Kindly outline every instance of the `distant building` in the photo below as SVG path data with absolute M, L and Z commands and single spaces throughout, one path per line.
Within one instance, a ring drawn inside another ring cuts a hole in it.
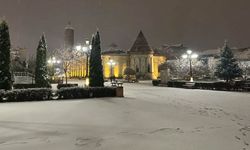
M 128 67 L 132 68 L 136 73 L 137 77 L 141 79 L 155 79 L 159 77 L 159 73 L 158 68 L 159 65 L 166 61 L 166 56 L 158 51 L 151 48 L 148 43 L 142 31 L 140 31 L 135 41 L 130 49 L 126 51 L 118 48 L 119 47 L 115 44 L 111 44 L 109 48 L 107 50 L 103 50 L 102 52 L 102 56 L 103 72 L 105 78 L 109 78 L 110 76 L 114 76 L 117 78 L 123 78 L 124 76 L 124 70 Z M 85 77 L 86 73 L 86 60 L 84 57 L 80 62 L 76 62 L 72 64 L 70 69 L 69 76 L 69 77 L 74 78 Z M 112 60 L 116 63 L 115 64 L 112 69 L 112 73 L 111 74 L 111 69 L 108 63 L 111 59 Z M 70 43 L 69 46 L 72 46 L 72 42 L 67 42 L 73 39 L 71 36 L 70 38 L 66 38 L 65 43 Z
M 102 54 L 103 67 L 104 73 L 104 77 L 107 78 L 111 76 L 119 77 L 122 78 L 123 76 L 123 72 L 128 65 L 129 61 L 129 56 L 126 51 L 124 51 L 118 48 L 119 47 L 115 44 L 111 44 L 109 48 L 108 49 L 103 51 Z M 111 59 L 112 60 L 116 63 L 113 68 L 113 72 L 112 73 L 111 72 L 110 65 L 109 67 L 108 63 Z M 111 74 L 113 73 L 113 75 Z
M 27 58 L 27 49 L 18 47 L 19 48 L 12 48 L 10 52 L 11 56 L 11 60 L 20 60 L 25 61 Z
M 165 55 L 160 54 L 153 50 L 149 45 L 142 31 L 140 31 L 135 41 L 132 46 L 128 51 L 124 51 L 119 49 L 115 49 L 114 47 L 109 50 L 102 53 L 103 62 L 104 70 L 104 75 L 106 78 L 110 77 L 110 67 L 107 62 L 111 59 L 115 61 L 117 65 L 114 66 L 114 76 L 117 77 L 123 77 L 123 73 L 125 69 L 125 68 L 129 67 L 133 69 L 136 73 L 137 76 L 141 79 L 155 79 L 159 77 L 158 66 L 166 61 L 166 59 Z
M 18 47 L 19 48 L 13 48 L 10 50 L 11 62 L 11 71 L 14 72 L 21 72 L 26 71 L 28 67 L 27 60 L 27 49 Z

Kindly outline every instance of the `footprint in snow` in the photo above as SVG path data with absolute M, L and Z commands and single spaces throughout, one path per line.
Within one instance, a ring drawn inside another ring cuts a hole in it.
M 97 147 L 101 146 L 101 142 L 104 140 L 101 138 L 87 138 L 79 137 L 75 139 L 77 140 L 76 141 L 75 145 L 80 147 L 84 146 L 88 146 L 86 145 L 91 146 Z

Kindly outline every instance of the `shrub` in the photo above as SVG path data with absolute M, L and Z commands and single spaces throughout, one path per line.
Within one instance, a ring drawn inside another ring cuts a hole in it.
M 3 94 L 3 96 L 5 99 L 4 101 L 9 102 L 13 102 L 30 101 L 35 101 L 46 100 L 50 100 L 51 98 L 52 93 L 51 89 L 45 88 L 38 88 L 36 89 L 23 89 L 7 91 Z
M 212 82 L 196 82 L 195 84 L 195 88 L 200 89 L 210 89 L 210 90 L 214 88 L 214 83 Z
M 231 90 L 232 89 L 232 85 L 230 83 L 226 82 L 214 82 L 214 86 L 215 90 Z
M 89 96 L 89 92 L 88 88 L 73 87 L 69 87 L 69 88 L 64 87 L 64 88 L 59 89 L 57 92 L 59 99 L 71 99 L 84 98 L 88 98 Z
M 174 87 L 183 88 L 186 83 L 186 81 L 168 81 L 167 85 L 170 87 Z
M 14 84 L 13 87 L 15 89 L 24 89 L 37 88 L 51 88 L 51 85 L 49 85 L 46 87 L 40 87 L 36 84 Z
M 36 88 L 36 84 L 14 84 L 13 87 L 15 89 L 25 89 L 32 88 Z
M 158 86 L 160 84 L 161 80 L 152 80 L 153 87 L 154 86 Z
M 57 87 L 57 89 L 66 88 L 73 87 L 77 87 L 79 85 L 77 84 L 58 84 Z
M 90 97 L 115 97 L 116 95 L 116 88 L 114 87 L 90 87 L 89 89 Z
M 235 81 L 234 86 L 233 84 L 233 89 L 236 90 L 243 90 L 245 85 L 247 82 L 245 81 Z
M 57 93 L 59 97 L 59 99 L 77 99 L 82 98 L 99 97 L 115 97 L 116 95 L 116 88 L 112 87 L 92 87 L 88 88 L 74 87 L 71 87 L 67 88 L 63 88 L 59 89 Z
M 0 90 L 0 99 L 1 101 L 4 96 L 4 92 L 6 92 L 4 90 Z

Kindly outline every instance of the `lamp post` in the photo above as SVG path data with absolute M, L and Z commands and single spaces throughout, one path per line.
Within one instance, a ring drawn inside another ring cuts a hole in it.
M 89 41 L 87 40 L 83 46 L 81 45 L 76 46 L 76 50 L 79 51 L 83 52 L 86 56 L 86 73 L 85 75 L 86 83 L 85 83 L 88 87 L 89 83 L 89 77 L 88 79 L 89 75 L 89 60 L 90 52 L 92 48 Z
M 113 70 L 113 66 L 117 65 L 116 64 L 111 58 L 107 64 L 110 66 L 110 79 L 112 83 Z
M 193 53 L 191 50 L 187 50 L 186 54 L 183 54 L 182 57 L 184 59 L 188 59 L 189 60 L 190 72 L 190 82 L 193 82 L 193 76 L 192 63 L 192 59 L 194 59 L 198 58 L 198 54 Z

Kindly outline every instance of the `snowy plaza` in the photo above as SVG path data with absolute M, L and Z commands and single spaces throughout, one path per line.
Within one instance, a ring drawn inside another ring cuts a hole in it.
M 0 150 L 7 150 L 76 150 L 80 149 L 93 150 L 200 150 L 245 150 L 250 149 L 250 93 L 216 91 L 202 90 L 182 89 L 163 87 L 154 87 L 149 83 L 143 82 L 132 84 L 124 84 L 125 94 L 125 98 L 105 98 L 53 101 L 9 103 L 1 103 L 0 108 Z

